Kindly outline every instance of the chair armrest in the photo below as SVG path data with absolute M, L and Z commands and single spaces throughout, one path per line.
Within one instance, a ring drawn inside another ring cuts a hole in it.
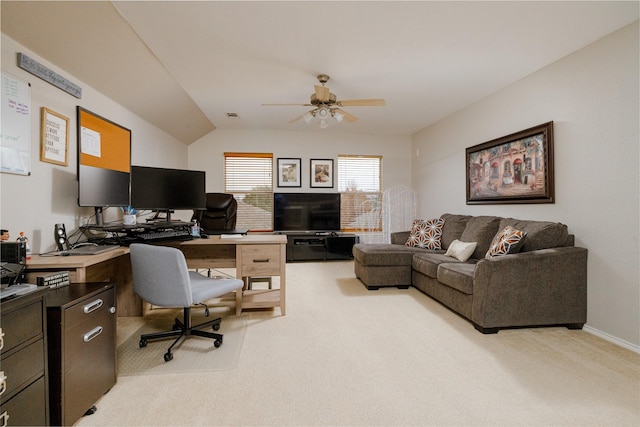
M 474 271 L 472 320 L 475 324 L 485 328 L 516 326 L 567 324 L 582 324 L 586 323 L 587 297 L 587 249 L 576 247 L 559 247 L 479 260 Z

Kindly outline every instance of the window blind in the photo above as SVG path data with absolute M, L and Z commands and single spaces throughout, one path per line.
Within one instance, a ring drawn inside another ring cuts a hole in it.
M 381 230 L 381 217 L 380 213 L 382 197 L 381 189 L 382 183 L 382 156 L 346 155 L 338 155 L 338 190 L 341 194 L 341 227 L 343 231 L 354 231 L 364 228 L 364 222 L 369 230 Z
M 271 231 L 273 227 L 272 221 L 273 215 L 273 155 L 269 153 L 224 153 L 225 159 L 225 192 L 232 194 L 238 203 L 237 219 L 236 228 L 246 228 L 252 231 Z

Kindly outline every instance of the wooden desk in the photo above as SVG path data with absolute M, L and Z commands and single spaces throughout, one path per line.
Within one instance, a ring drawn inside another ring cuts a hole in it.
M 255 276 L 280 276 L 280 288 L 268 290 L 249 290 L 239 291 L 236 298 L 236 314 L 240 314 L 243 308 L 259 308 L 280 307 L 282 316 L 286 314 L 286 247 L 287 239 L 285 235 L 250 234 L 231 238 L 223 238 L 219 236 L 182 242 L 165 242 L 164 245 L 179 248 L 184 252 L 189 268 L 195 269 L 212 268 L 236 268 L 236 277 L 241 278 Z M 48 256 L 34 255 L 27 263 L 27 281 L 34 284 L 38 275 L 61 271 L 69 271 L 71 282 L 93 282 L 108 281 L 116 284 L 116 296 L 118 316 L 140 316 L 144 313 L 142 300 L 133 291 L 129 253 L 128 248 L 123 247 L 102 254 L 83 256 Z
M 133 292 L 133 288 L 131 272 L 131 267 L 128 248 L 122 247 L 101 254 L 81 256 L 52 256 L 34 255 L 27 262 L 27 282 L 36 284 L 36 277 L 60 271 L 68 271 L 71 283 L 98 282 L 110 282 L 116 284 L 116 300 L 118 317 L 142 316 L 142 299 Z
M 236 278 L 241 278 L 256 276 L 280 276 L 280 289 L 256 290 L 248 290 L 238 291 L 236 301 L 236 315 L 240 314 L 242 309 L 279 307 L 282 315 L 286 315 L 286 247 L 287 239 L 285 235 L 272 235 L 250 234 L 238 236 L 233 238 L 220 238 L 220 236 L 212 236 L 207 239 L 199 239 L 177 243 L 172 245 L 182 250 L 187 260 L 188 267 L 193 269 L 212 268 L 236 268 Z

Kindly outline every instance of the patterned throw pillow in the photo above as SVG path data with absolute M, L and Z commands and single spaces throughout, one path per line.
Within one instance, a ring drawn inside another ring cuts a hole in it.
M 416 247 L 434 250 L 441 250 L 441 241 L 444 219 L 438 218 L 440 219 L 422 220 L 414 220 L 409 238 L 405 244 L 407 246 Z
M 490 258 L 495 256 L 499 256 L 516 253 L 519 251 L 523 244 L 526 233 L 516 229 L 511 226 L 506 226 L 503 230 L 496 234 L 486 254 L 486 258 Z

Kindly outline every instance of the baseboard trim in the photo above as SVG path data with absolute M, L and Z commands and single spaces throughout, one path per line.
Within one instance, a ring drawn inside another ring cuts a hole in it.
M 597 336 L 605 340 L 622 347 L 630 350 L 636 353 L 640 354 L 640 346 L 633 344 L 606 333 L 591 327 L 587 325 L 584 325 L 583 330 L 587 332 Z

